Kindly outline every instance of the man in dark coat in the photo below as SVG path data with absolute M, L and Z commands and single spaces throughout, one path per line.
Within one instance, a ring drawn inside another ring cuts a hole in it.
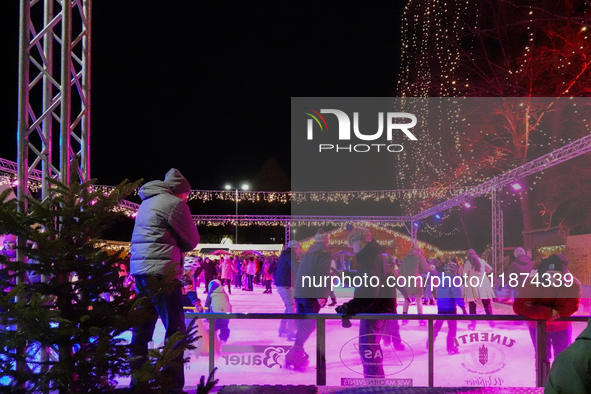
M 329 236 L 320 228 L 315 236 L 315 244 L 311 246 L 301 260 L 297 275 L 297 279 L 295 285 L 294 297 L 296 301 L 297 313 L 318 313 L 321 308 L 325 305 L 330 291 L 330 282 L 329 280 L 327 286 L 323 286 L 325 278 L 330 278 L 330 267 L 331 255 L 328 250 Z M 306 341 L 314 330 L 316 325 L 315 320 L 307 319 L 297 319 L 297 326 L 298 329 L 294 346 L 289 351 L 286 355 L 286 367 L 292 366 L 297 369 L 303 366 L 309 357 L 303 348 Z
M 534 263 L 531 259 L 526 253 L 524 249 L 519 247 L 514 250 L 514 254 L 515 260 L 509 264 L 506 281 L 508 282 L 511 278 L 511 274 L 516 274 L 519 286 L 508 286 L 508 301 L 511 302 L 518 296 L 519 292 L 522 288 L 521 286 L 523 277 L 519 274 L 530 274 L 534 267 Z
M 206 257 L 204 262 L 201 263 L 204 273 L 205 288 L 204 293 L 207 293 L 208 291 L 209 286 L 210 282 L 214 279 L 217 272 L 216 262 L 208 257 Z
M 136 219 L 131 241 L 130 273 L 134 277 L 137 295 L 150 299 L 149 318 L 141 326 L 134 329 L 131 344 L 132 356 L 136 359 L 132 368 L 136 370 L 147 360 L 148 344 L 152 339 L 156 323 L 160 316 L 166 330 L 165 337 L 167 339 L 177 332 L 185 333 L 185 328 L 181 279 L 184 273 L 183 263 L 183 253 L 194 249 L 200 238 L 186 201 L 191 190 L 189 183 L 174 167 L 166 175 L 164 181 L 150 181 L 140 188 L 139 194 L 142 201 Z M 173 383 L 170 393 L 181 393 L 184 385 L 184 377 L 183 354 L 180 354 L 170 368 Z M 138 382 L 132 379 L 131 386 L 137 387 Z
M 354 299 L 336 308 L 337 313 L 342 313 L 343 317 L 359 313 L 396 313 L 395 288 L 387 285 L 388 266 L 383 254 L 384 248 L 371 238 L 370 230 L 358 229 L 349 236 L 349 243 L 356 253 L 356 259 L 359 266 L 356 276 L 370 278 L 375 277 L 379 278 L 379 283 L 372 285 L 364 281 L 363 286 L 356 287 L 354 293 Z M 360 320 L 359 337 L 359 353 L 362 360 L 365 378 L 384 378 L 383 359 L 384 352 L 381 350 L 380 341 L 385 320 L 365 320 Z

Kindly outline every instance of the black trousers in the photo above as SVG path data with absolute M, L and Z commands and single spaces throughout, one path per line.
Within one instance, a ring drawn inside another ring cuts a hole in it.
M 172 289 L 167 294 L 155 292 L 155 289 L 161 288 L 162 276 L 148 275 L 135 275 L 136 294 L 140 297 L 148 297 L 150 303 L 147 307 L 147 313 L 148 317 L 140 326 L 133 329 L 131 345 L 131 356 L 139 358 L 132 365 L 132 370 L 138 370 L 148 359 L 148 345 L 152 338 L 158 318 L 161 319 L 166 331 L 165 336 L 166 340 L 177 332 L 186 333 L 183 305 L 182 283 L 176 279 Z M 173 383 L 170 392 L 181 392 L 184 386 L 184 374 L 183 355 L 182 353 L 174 360 L 176 365 L 170 365 L 169 372 Z M 131 386 L 136 386 L 137 382 L 132 379 Z
M 296 324 L 298 330 L 296 336 L 295 344 L 303 347 L 305 343 L 309 337 L 316 327 L 316 321 L 311 319 L 297 319 Z M 320 309 L 320 304 L 316 298 L 296 298 L 296 309 L 297 313 L 318 313 Z

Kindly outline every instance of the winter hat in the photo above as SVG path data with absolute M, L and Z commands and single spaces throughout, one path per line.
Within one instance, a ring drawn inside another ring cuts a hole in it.
M 317 232 L 315 236 L 315 241 L 317 242 L 321 242 L 325 243 L 328 242 L 329 236 L 321 227 Z
M 300 242 L 295 240 L 293 240 L 289 242 L 287 246 L 289 248 L 296 248 L 300 246 Z
M 172 168 L 166 173 L 165 177 L 164 182 L 167 183 L 173 193 L 174 194 L 178 194 L 189 193 L 191 190 L 190 184 L 187 180 L 177 169 Z
M 449 262 L 444 265 L 444 272 L 449 275 L 453 276 L 457 275 L 459 266 L 454 262 Z
M 209 283 L 208 292 L 208 293 L 212 293 L 213 291 L 219 287 L 221 287 L 221 283 L 220 281 L 216 279 L 217 280 L 213 280 Z
M 522 255 L 524 255 L 526 254 L 524 249 L 521 247 L 519 247 L 514 250 L 514 257 L 516 258 Z
M 542 261 L 539 271 L 540 276 L 550 270 L 558 271 L 563 272 L 568 272 L 568 259 L 562 254 L 554 254 Z
M 17 242 L 17 238 L 16 235 L 10 234 L 8 234 L 4 236 L 4 238 L 3 242 L 11 242 L 15 243 Z
M 349 235 L 348 241 L 348 245 L 351 246 L 356 242 L 360 241 L 365 242 L 370 242 L 371 240 L 371 235 L 370 231 L 364 228 L 359 228 Z

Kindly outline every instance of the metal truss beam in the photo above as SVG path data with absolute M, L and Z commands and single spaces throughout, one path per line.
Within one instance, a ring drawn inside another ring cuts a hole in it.
M 53 178 L 69 184 L 70 168 L 76 163 L 76 171 L 81 181 L 90 180 L 90 94 L 91 0 L 20 0 L 18 111 L 18 141 L 17 176 L 19 181 L 17 195 L 20 201 L 24 201 L 24 196 L 30 192 L 27 187 L 29 177 L 42 180 L 42 199 L 48 196 L 49 186 L 48 179 Z M 56 154 L 53 149 L 54 141 L 59 138 L 60 153 Z M 53 130 L 57 126 L 60 132 L 54 137 Z
M 502 267 L 503 259 L 504 240 L 503 217 L 503 212 L 501 207 L 497 189 L 492 194 L 492 261 L 494 272 L 499 273 L 498 268 Z
M 444 202 L 415 215 L 413 220 L 419 220 L 424 219 L 442 211 L 449 209 L 475 197 L 490 193 L 525 177 L 566 161 L 586 153 L 591 152 L 591 135 L 581 138 L 521 166 L 500 175 L 472 188 L 467 191 Z

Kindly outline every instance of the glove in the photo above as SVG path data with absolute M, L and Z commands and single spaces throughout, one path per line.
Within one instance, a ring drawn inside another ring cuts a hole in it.
M 195 309 L 197 313 L 203 313 L 204 308 L 203 307 L 201 303 L 201 301 L 197 301 L 194 305 Z
M 339 314 L 345 315 L 349 315 L 351 314 L 349 309 L 346 304 L 342 304 L 344 305 L 337 306 L 335 309 L 335 311 Z
M 342 327 L 345 328 L 349 328 L 353 325 L 352 324 L 349 318 L 352 314 L 350 310 L 345 303 L 344 305 L 337 306 L 335 309 L 338 314 L 342 314 Z

